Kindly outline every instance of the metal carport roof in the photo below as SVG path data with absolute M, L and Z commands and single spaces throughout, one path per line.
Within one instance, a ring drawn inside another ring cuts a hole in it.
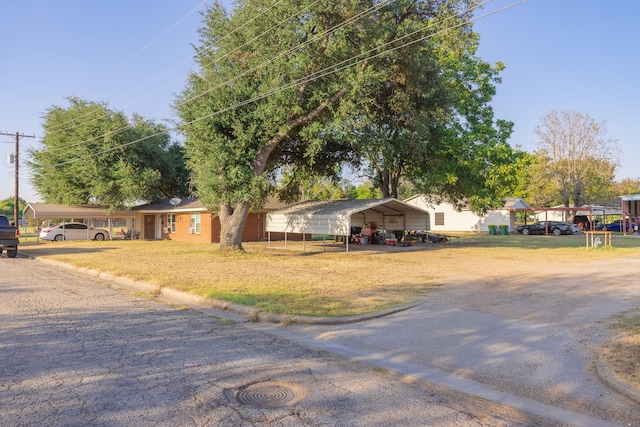
M 267 214 L 266 231 L 271 232 L 350 236 L 352 226 L 356 227 L 375 222 L 377 229 L 390 231 L 399 230 L 428 230 L 428 212 L 394 198 L 379 199 L 338 200 L 320 201 L 305 201 Z
M 24 208 L 22 216 L 24 218 L 31 217 L 35 219 L 56 219 L 73 218 L 92 219 L 115 218 L 134 218 L 134 212 L 130 211 L 115 211 L 109 212 L 105 207 L 91 206 L 73 206 L 58 204 L 34 203 L 28 203 Z M 32 211 L 32 215 L 28 214 Z

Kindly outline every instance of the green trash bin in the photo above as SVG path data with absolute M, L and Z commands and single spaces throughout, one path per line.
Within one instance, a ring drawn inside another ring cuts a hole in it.
M 488 225 L 489 233 L 489 235 L 496 235 L 496 225 Z
M 506 225 L 500 225 L 499 227 L 500 235 L 508 235 L 508 226 Z

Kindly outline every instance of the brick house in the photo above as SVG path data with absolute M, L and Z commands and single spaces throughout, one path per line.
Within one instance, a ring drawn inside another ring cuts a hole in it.
M 188 197 L 181 199 L 165 199 L 155 203 L 134 207 L 136 230 L 142 240 L 172 240 L 194 242 L 219 243 L 220 227 L 220 221 L 218 216 L 209 210 L 195 197 Z M 265 228 L 266 213 L 282 208 L 286 205 L 270 197 L 261 210 L 249 213 L 242 236 L 242 241 L 248 242 L 267 240 Z

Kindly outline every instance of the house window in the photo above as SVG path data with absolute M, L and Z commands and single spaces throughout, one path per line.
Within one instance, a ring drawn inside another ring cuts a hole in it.
M 191 213 L 190 216 L 190 228 L 189 233 L 192 234 L 200 234 L 201 230 L 201 217 L 200 213 Z
M 444 212 L 436 212 L 435 215 L 435 225 L 438 226 L 443 226 L 445 225 L 444 216 Z
M 167 217 L 167 228 L 169 233 L 175 233 L 176 227 L 176 215 L 174 214 L 168 214 Z

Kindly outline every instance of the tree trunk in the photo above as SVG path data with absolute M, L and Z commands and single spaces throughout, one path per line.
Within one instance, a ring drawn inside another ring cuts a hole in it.
M 396 198 L 397 200 L 398 196 L 398 187 L 400 180 L 400 175 L 401 175 L 398 171 L 397 173 L 393 173 L 390 179 L 390 184 L 391 188 L 390 197 Z
M 388 170 L 377 170 L 378 182 L 378 186 L 382 194 L 382 198 L 390 198 L 389 175 Z
M 243 250 L 242 243 L 242 235 L 246 222 L 251 204 L 248 201 L 243 203 L 238 203 L 233 206 L 227 203 L 222 203 L 219 215 L 221 227 L 220 234 L 220 242 L 219 246 L 221 250 Z

